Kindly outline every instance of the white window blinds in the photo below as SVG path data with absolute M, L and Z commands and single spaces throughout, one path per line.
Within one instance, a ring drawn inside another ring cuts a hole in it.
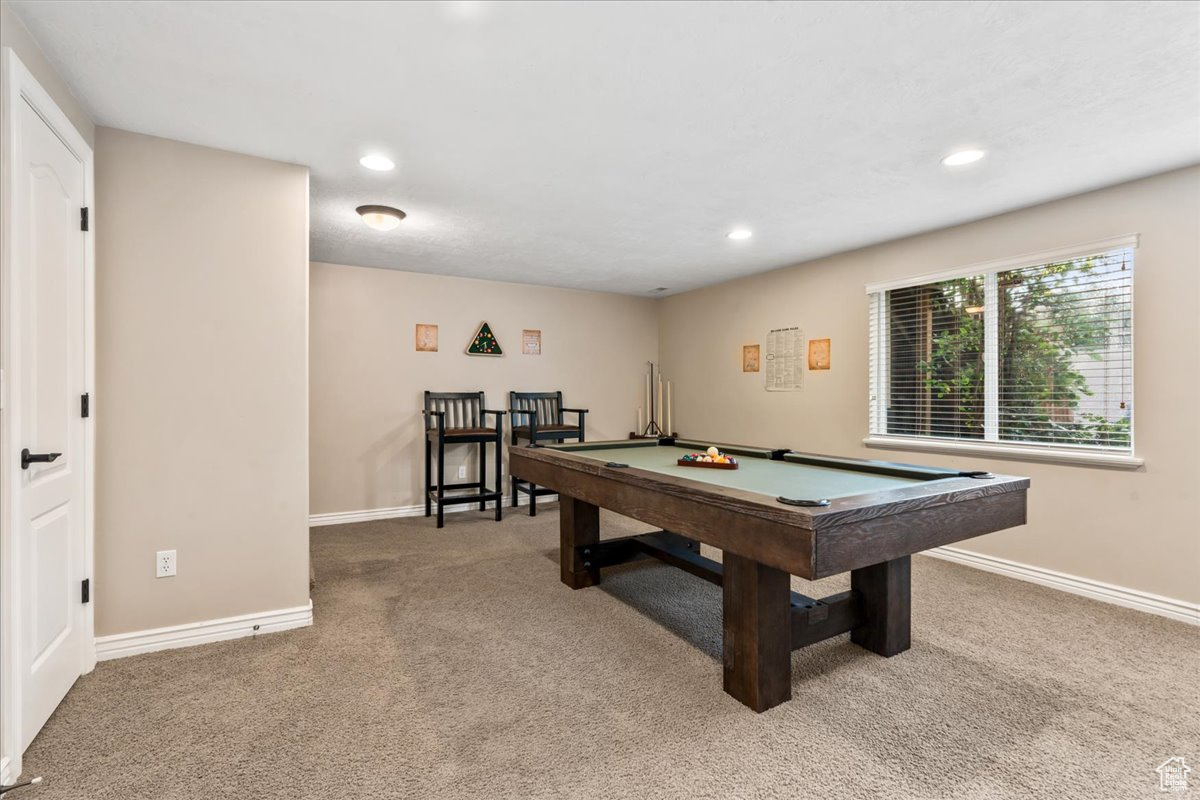
M 1090 251 L 1082 249 L 987 266 L 913 283 L 870 288 L 870 427 L 872 435 L 1000 443 L 1132 453 L 1132 285 L 1135 236 Z

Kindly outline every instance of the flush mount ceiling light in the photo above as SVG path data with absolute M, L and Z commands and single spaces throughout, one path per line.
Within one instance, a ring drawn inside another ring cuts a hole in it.
M 731 231 L 727 234 L 727 238 L 734 240 L 744 240 L 749 238 L 754 234 L 750 230 L 743 228 L 739 228 Z
M 978 149 L 966 149 L 953 152 L 944 157 L 941 162 L 944 166 L 954 167 L 965 166 L 976 162 L 982 159 L 986 155 L 985 151 Z
M 378 231 L 388 231 L 397 227 L 406 216 L 405 212 L 395 208 L 381 205 L 366 205 L 356 208 L 357 212 L 368 226 Z
M 358 162 L 364 167 L 376 171 L 389 171 L 394 169 L 395 165 L 393 161 L 387 157 L 379 154 L 370 154 L 362 157 Z

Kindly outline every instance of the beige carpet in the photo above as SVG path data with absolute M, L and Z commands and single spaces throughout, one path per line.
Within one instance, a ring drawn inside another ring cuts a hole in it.
M 45 774 L 44 788 L 13 793 L 11 800 L 65 798 L 671 798 L 1159 798 L 1155 767 L 1170 756 L 1185 756 L 1200 794 L 1200 709 L 1197 705 L 1198 631 L 1191 627 L 926 558 L 913 559 L 914 625 L 912 651 L 883 660 L 840 637 L 793 654 L 793 701 L 758 716 L 721 692 L 719 589 L 671 568 L 648 563 L 610 572 L 603 587 L 572 592 L 558 581 L 556 505 L 534 519 L 510 512 L 501 524 L 478 512 L 448 514 L 443 531 L 422 518 L 313 529 L 316 625 L 309 629 L 106 662 L 81 680 L 26 754 L 27 775 Z M 796 587 L 823 595 L 845 585 L 836 579 Z M 606 516 L 609 534 L 633 524 Z

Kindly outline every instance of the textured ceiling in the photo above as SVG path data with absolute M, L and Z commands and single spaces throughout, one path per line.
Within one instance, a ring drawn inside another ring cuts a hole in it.
M 313 260 L 634 293 L 665 287 L 674 292 L 1004 211 L 1200 161 L 1200 5 L 1194 2 L 472 3 L 40 2 L 11 3 L 99 124 L 307 165 L 311 168 Z M 364 203 L 395 204 L 410 215 L 397 230 L 383 234 L 364 227 L 353 208 Z M 942 154 L 969 144 L 990 151 L 977 166 L 953 171 L 938 164 Z M 371 173 L 356 163 L 368 151 L 386 152 L 399 164 L 392 174 Z M 754 238 L 735 243 L 724 236 L 736 224 L 754 229 Z

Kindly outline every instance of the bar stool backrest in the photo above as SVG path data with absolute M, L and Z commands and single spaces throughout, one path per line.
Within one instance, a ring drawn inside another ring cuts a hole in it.
M 509 408 L 525 411 L 535 410 L 537 414 L 538 425 L 557 424 L 564 424 L 562 392 L 519 392 L 511 391 Z M 529 425 L 528 417 L 521 416 L 519 422 L 515 417 L 512 425 Z
M 481 411 L 485 407 L 484 392 L 436 392 L 424 391 L 424 406 L 426 411 L 440 411 L 445 414 L 445 429 L 462 428 L 483 428 Z M 436 418 L 431 416 L 426 423 L 428 428 L 437 428 Z

